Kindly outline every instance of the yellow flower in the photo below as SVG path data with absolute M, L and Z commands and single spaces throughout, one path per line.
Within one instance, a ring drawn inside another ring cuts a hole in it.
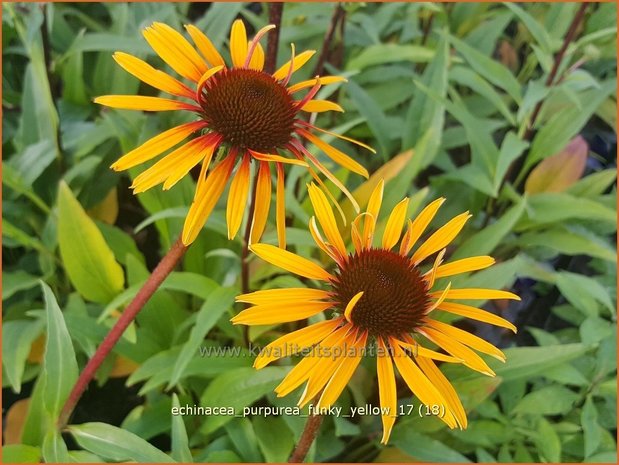
M 466 414 L 453 387 L 433 361 L 460 363 L 489 376 L 494 376 L 493 371 L 474 350 L 504 361 L 506 356 L 501 351 L 481 338 L 432 317 L 438 313 L 447 312 L 515 330 L 510 322 L 484 310 L 460 303 L 453 300 L 520 299 L 515 294 L 501 290 L 461 288 L 452 290 L 450 283 L 443 289 L 433 290 L 436 279 L 487 268 L 495 262 L 490 256 L 477 256 L 442 264 L 446 248 L 459 233 L 470 216 L 467 212 L 456 216 L 415 247 L 445 199 L 439 198 L 425 207 L 415 219 L 406 221 L 408 199 L 402 200 L 388 216 L 380 246 L 374 246 L 374 234 L 383 194 L 382 180 L 371 195 L 366 212 L 358 215 L 351 225 L 353 251 L 349 252 L 337 227 L 334 214 L 323 192 L 314 185 L 309 186 L 309 194 L 316 216 L 310 220 L 310 231 L 317 244 L 335 263 L 335 269 L 329 272 L 312 261 L 271 245 L 255 243 L 250 249 L 265 261 L 305 278 L 327 282 L 328 290 L 305 288 L 262 290 L 239 296 L 237 300 L 252 305 L 232 319 L 235 324 L 260 325 L 298 321 L 331 309 L 332 318 L 295 331 L 277 339 L 262 350 L 253 365 L 259 369 L 279 358 L 302 352 L 307 355 L 288 374 L 275 390 L 279 397 L 286 395 L 307 381 L 299 403 L 301 407 L 319 395 L 318 408 L 328 407 L 337 400 L 368 348 L 375 348 L 383 428 L 382 442 L 386 444 L 398 412 L 394 364 L 407 385 L 424 405 L 444 407 L 443 421 L 451 428 L 467 426 Z M 422 346 L 426 340 L 448 353 L 440 353 Z M 434 259 L 424 272 L 420 267 L 434 254 Z M 318 230 L 316 217 L 324 235 Z
M 232 66 L 228 66 L 206 35 L 191 24 L 185 27 L 197 50 L 177 31 L 165 24 L 155 23 L 143 31 L 144 37 L 154 50 L 185 82 L 154 68 L 139 58 L 120 52 L 114 53 L 114 58 L 121 67 L 147 84 L 176 98 L 172 99 L 148 96 L 109 95 L 96 98 L 95 102 L 114 108 L 149 111 L 183 110 L 195 113 L 197 120 L 167 130 L 126 154 L 111 166 L 115 170 L 125 170 L 148 161 L 175 147 L 193 134 L 193 139 L 176 148 L 135 178 L 132 187 L 136 194 L 163 183 L 163 189 L 169 189 L 198 164 L 202 163 L 195 195 L 183 228 L 182 240 L 186 245 L 194 241 L 215 206 L 234 170 L 239 165 L 230 186 L 226 211 L 229 238 L 233 238 L 239 230 L 249 195 L 251 161 L 256 161 L 257 181 L 254 195 L 255 212 L 251 221 L 251 243 L 259 240 L 265 228 L 271 200 L 271 163 L 276 167 L 276 221 L 280 247 L 285 247 L 284 163 L 306 166 L 315 180 L 322 185 L 322 181 L 309 163 L 322 173 L 352 199 L 351 195 L 337 178 L 313 155 L 303 146 L 302 139 L 313 143 L 337 164 L 366 177 L 368 173 L 359 163 L 311 133 L 316 130 L 335 136 L 372 150 L 364 144 L 316 127 L 297 117 L 300 112 L 343 111 L 338 104 L 314 98 L 322 85 L 345 81 L 342 77 L 324 76 L 289 85 L 292 74 L 303 66 L 316 52 L 308 51 L 296 54 L 292 45 L 292 58 L 272 74 L 263 71 L 265 55 L 259 41 L 274 25 L 263 27 L 250 42 L 242 20 L 233 22 L 230 38 L 230 51 Z M 225 156 L 217 164 L 212 156 L 220 147 L 224 148 Z M 289 158 L 278 154 L 279 149 L 293 155 Z

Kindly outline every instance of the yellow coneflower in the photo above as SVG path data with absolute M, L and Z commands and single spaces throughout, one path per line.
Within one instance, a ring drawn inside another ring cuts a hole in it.
M 352 199 L 345 187 L 321 162 L 304 147 L 302 140 L 311 142 L 336 163 L 367 178 L 367 171 L 359 163 L 312 133 L 317 130 L 373 150 L 360 142 L 316 127 L 297 117 L 300 112 L 344 111 L 336 103 L 314 98 L 322 85 L 345 81 L 342 77 L 324 76 L 289 85 L 292 74 L 305 65 L 315 52 L 307 51 L 297 54 L 292 46 L 292 58 L 272 74 L 263 71 L 265 55 L 259 41 L 274 25 L 263 27 L 249 42 L 243 21 L 238 20 L 233 23 L 230 36 L 231 68 L 204 33 L 192 25 L 184 26 L 198 50 L 180 33 L 166 24 L 156 23 L 144 30 L 143 35 L 153 49 L 185 82 L 154 68 L 139 58 L 119 51 L 113 55 L 117 63 L 134 76 L 155 88 L 176 97 L 172 99 L 147 96 L 109 95 L 96 98 L 95 102 L 114 108 L 149 111 L 183 110 L 195 113 L 197 120 L 167 130 L 126 154 L 111 166 L 115 170 L 125 170 L 150 160 L 173 148 L 194 134 L 193 139 L 170 152 L 155 164 L 136 177 L 132 185 L 135 194 L 163 183 L 163 189 L 169 189 L 198 164 L 202 163 L 194 199 L 184 225 L 182 240 L 185 245 L 193 242 L 205 223 L 237 166 L 236 172 L 230 186 L 226 213 L 229 239 L 235 237 L 241 224 L 250 189 L 250 163 L 256 161 L 257 179 L 255 193 L 255 212 L 251 221 L 251 242 L 259 240 L 265 228 L 270 205 L 271 191 L 271 163 L 276 165 L 276 223 L 280 246 L 285 247 L 284 164 L 306 165 L 315 181 L 322 185 L 322 181 L 308 161 Z M 216 164 L 213 155 L 220 146 L 226 154 Z M 293 157 L 284 157 L 277 150 L 284 150 Z M 306 92 L 302 97 L 295 98 L 301 92 Z
M 309 225 L 311 234 L 318 245 L 335 263 L 334 270 L 328 271 L 314 262 L 271 245 L 255 243 L 250 249 L 265 261 L 303 277 L 327 283 L 328 289 L 299 288 L 262 290 L 238 296 L 237 300 L 252 305 L 232 319 L 235 324 L 258 325 L 283 323 L 304 319 L 329 310 L 333 317 L 290 333 L 265 346 L 253 365 L 259 369 L 279 358 L 301 352 L 308 354 L 288 374 L 275 390 L 279 397 L 286 395 L 307 381 L 299 403 L 302 407 L 320 394 L 316 408 L 324 408 L 333 404 L 346 386 L 367 348 L 375 348 L 383 430 L 382 443 L 387 442 L 397 415 L 397 400 L 394 364 L 407 385 L 423 404 L 440 407 L 445 412 L 440 418 L 451 428 L 466 428 L 466 414 L 454 388 L 437 367 L 435 361 L 460 363 L 492 377 L 494 372 L 474 350 L 505 361 L 505 356 L 500 350 L 479 337 L 433 318 L 437 313 L 447 312 L 515 330 L 510 322 L 487 311 L 453 301 L 457 300 L 520 299 L 515 294 L 500 290 L 463 288 L 453 290 L 450 284 L 441 289 L 433 289 L 436 279 L 487 268 L 495 262 L 490 256 L 476 256 L 443 264 L 445 249 L 458 234 L 470 216 L 468 212 L 456 216 L 415 247 L 445 199 L 439 198 L 424 208 L 414 220 L 406 222 L 408 199 L 402 200 L 388 216 L 380 246 L 374 245 L 374 232 L 382 200 L 383 186 L 382 180 L 371 195 L 366 212 L 360 214 L 351 224 L 352 251 L 349 252 L 336 224 L 333 212 L 323 192 L 313 184 L 308 189 L 316 217 L 311 218 Z M 448 353 L 443 354 L 423 346 L 426 340 Z M 434 259 L 424 271 L 419 267 L 434 255 Z M 317 227 L 316 216 L 325 238 Z

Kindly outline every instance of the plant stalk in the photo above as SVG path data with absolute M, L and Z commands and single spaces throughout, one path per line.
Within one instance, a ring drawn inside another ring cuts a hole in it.
M 288 460 L 289 463 L 302 463 L 304 460 L 311 446 L 318 434 L 323 419 L 323 415 L 310 415 L 304 429 L 295 449 Z
M 124 311 L 97 349 L 95 353 L 88 362 L 75 383 L 65 403 L 58 419 L 57 424 L 60 430 L 66 425 L 79 400 L 103 362 L 114 347 L 126 329 L 165 279 L 175 267 L 188 249 L 179 238 L 172 246 L 168 252 L 162 259 L 139 291 Z

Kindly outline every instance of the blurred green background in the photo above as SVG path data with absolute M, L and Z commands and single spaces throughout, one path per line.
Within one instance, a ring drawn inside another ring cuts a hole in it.
M 516 323 L 518 335 L 462 320 L 461 326 L 506 349 L 507 364 L 491 364 L 499 376 L 490 379 L 457 366 L 443 367 L 470 413 L 467 431 L 449 431 L 435 418 L 399 417 L 388 447 L 380 446 L 380 417 L 327 418 L 308 458 L 313 461 L 616 462 L 616 5 L 564 3 L 495 4 L 491 3 L 286 3 L 283 10 L 278 65 L 289 59 L 291 41 L 301 50 L 314 49 L 319 52 L 295 79 L 312 77 L 328 28 L 335 32 L 325 51 L 325 72 L 347 76 L 349 83 L 322 89 L 322 95 L 343 105 L 346 114 L 318 115 L 318 125 L 362 140 L 378 150 L 377 156 L 333 140 L 386 182 L 386 209 L 406 195 L 411 195 L 410 215 L 439 195 L 448 198 L 435 225 L 466 209 L 475 215 L 448 255 L 493 254 L 499 264 L 458 281 L 470 287 L 511 288 L 523 298 L 521 303 L 495 302 L 484 307 Z M 168 192 L 155 189 L 134 197 L 128 188 L 135 173 L 114 174 L 108 166 L 122 154 L 188 116 L 105 110 L 91 102 L 101 94 L 156 94 L 113 62 L 112 53 L 120 49 L 162 67 L 139 32 L 155 20 L 180 29 L 188 21 L 198 26 L 224 51 L 232 20 L 242 17 L 251 31 L 269 23 L 266 3 L 2 3 L 3 280 L 3 458 L 5 462 L 62 461 L 286 461 L 305 423 L 297 417 L 170 416 L 172 403 L 207 406 L 295 405 L 298 393 L 279 400 L 272 392 L 292 361 L 255 372 L 240 329 L 229 324 L 239 286 L 241 241 L 226 240 L 223 203 L 216 209 L 200 237 L 115 348 L 76 409 L 68 430 L 58 434 L 51 425 L 75 379 L 122 309 L 178 235 L 195 187 L 189 176 Z M 303 188 L 307 174 L 295 167 L 286 179 L 289 248 L 319 258 L 306 227 L 311 211 Z M 338 403 L 345 407 L 378 403 L 375 362 L 365 359 Z M 252 289 L 292 285 L 297 281 L 256 260 L 252 261 Z M 252 343 L 262 346 L 284 332 L 285 327 L 260 327 L 250 330 Z M 200 357 L 200 347 L 237 347 L 244 356 Z M 365 187 L 361 178 L 339 170 L 338 176 L 360 195 Z M 401 404 L 412 402 L 408 390 L 399 384 Z M 264 242 L 276 241 L 271 221 Z

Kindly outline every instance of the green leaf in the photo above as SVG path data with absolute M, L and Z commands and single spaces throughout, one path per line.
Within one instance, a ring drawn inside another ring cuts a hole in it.
M 423 462 L 449 462 L 468 463 L 471 461 L 465 456 L 441 442 L 428 436 L 423 435 L 409 429 L 399 428 L 395 427 L 390 442 L 397 447 L 409 455 Z
M 511 231 L 524 212 L 527 201 L 526 197 L 522 197 L 519 202 L 506 211 L 504 215 L 493 223 L 475 234 L 463 242 L 454 253 L 453 259 L 463 258 L 469 256 L 490 254 L 503 240 Z
M 574 273 L 564 271 L 557 274 L 556 284 L 563 295 L 570 303 L 587 315 L 597 315 L 597 302 L 602 303 L 613 315 L 615 312 L 615 308 L 607 291 L 597 280 L 590 277 Z
M 115 461 L 127 461 L 163 463 L 170 463 L 175 461 L 171 457 L 156 448 L 140 437 L 130 432 L 114 426 L 97 422 L 91 422 L 78 425 L 72 425 L 67 428 L 81 447 L 99 456 Z
M 177 462 L 190 463 L 194 461 L 189 447 L 187 434 L 183 418 L 181 415 L 172 415 L 171 441 L 172 443 L 171 447 L 172 449 L 171 453 L 173 460 L 174 458 Z M 172 402 L 173 408 L 179 409 L 180 405 L 178 397 L 175 392 L 172 396 Z
M 115 259 L 112 251 L 104 240 L 103 236 L 92 219 L 90 219 L 65 182 L 61 182 L 58 197 L 58 240 L 62 259 L 69 278 L 76 289 L 83 297 L 89 300 L 101 303 L 107 303 L 122 290 L 124 285 L 124 275 L 122 269 Z
M 43 370 L 45 407 L 53 419 L 56 419 L 70 391 L 78 376 L 78 367 L 72 342 L 62 313 L 50 288 L 43 281 L 41 284 L 43 291 L 46 309 L 47 321 L 47 330 Z
M 225 427 L 226 432 L 231 441 L 240 455 L 243 462 L 250 463 L 260 462 L 262 459 L 262 455 L 261 455 L 257 445 L 257 439 L 252 424 L 248 418 L 236 418 L 235 420 L 226 424 Z
M 252 419 L 258 444 L 266 462 L 273 463 L 283 463 L 287 461 L 294 447 L 294 438 L 291 431 L 281 417 L 267 417 L 257 416 Z
M 501 183 L 507 172 L 511 163 L 519 157 L 529 145 L 528 143 L 517 136 L 513 131 L 509 131 L 503 139 L 496 164 L 493 183 L 494 191 L 498 192 Z
M 18 270 L 13 272 L 4 271 L 2 275 L 2 300 L 5 300 L 21 290 L 26 290 L 36 286 L 39 282 L 39 277 L 30 274 L 22 270 Z
M 536 442 L 540 453 L 543 459 L 547 462 L 561 462 L 561 442 L 559 437 L 549 422 L 543 418 L 539 418 L 537 433 L 538 431 L 538 437 L 536 437 Z
M 524 397 L 514 408 L 513 413 L 521 414 L 542 415 L 557 415 L 569 412 L 579 397 L 577 393 L 565 387 L 558 385 L 551 385 L 535 390 Z
M 206 336 L 225 312 L 230 309 L 234 302 L 234 298 L 237 293 L 236 288 L 225 288 L 221 287 L 214 290 L 209 296 L 202 306 L 197 314 L 196 321 L 192 328 L 188 339 L 183 346 L 174 367 L 170 381 L 167 388 L 169 389 L 178 383 L 182 376 L 185 369 L 193 357 L 197 352 L 200 345 L 204 340 Z
M 585 230 L 572 230 L 565 228 L 556 228 L 542 232 L 534 232 L 523 234 L 516 242 L 524 248 L 537 247 L 548 248 L 567 255 L 587 255 L 616 263 L 617 259 L 617 252 L 612 248 L 603 240 L 597 237 Z
M 598 422 L 598 413 L 591 396 L 587 396 L 587 397 L 581 412 L 581 422 L 584 434 L 585 454 L 585 458 L 589 458 L 595 453 L 599 446 L 601 441 L 601 431 Z
M 465 59 L 469 63 L 471 67 L 487 80 L 496 86 L 504 90 L 519 104 L 521 100 L 521 85 L 509 70 L 502 64 L 486 56 L 454 36 L 450 36 L 450 40 L 456 49 Z
M 52 429 L 46 434 L 42 448 L 42 454 L 43 458 L 46 463 L 70 463 L 75 461 L 69 456 L 67 447 L 62 437 L 58 431 Z
M 377 44 L 366 47 L 347 62 L 346 70 L 362 70 L 367 67 L 390 63 L 405 61 L 416 63 L 421 62 L 428 62 L 433 59 L 435 52 L 427 47 L 416 45 L 405 45 L 390 43 L 392 44 Z
M 39 448 L 28 445 L 20 444 L 14 444 L 10 445 L 2 445 L 2 457 L 3 463 L 32 463 L 36 464 L 40 463 L 41 452 Z
M 612 168 L 593 173 L 583 178 L 568 188 L 566 192 L 576 197 L 594 197 L 602 194 L 617 180 L 617 169 Z
M 274 389 L 286 373 L 287 368 L 281 367 L 269 367 L 259 370 L 251 368 L 238 368 L 224 373 L 213 380 L 201 396 L 201 406 L 208 407 L 233 407 L 238 415 L 242 412 L 243 408 L 250 405 Z M 201 430 L 207 434 L 212 432 L 235 417 L 224 415 L 206 417 Z
M 514 3 L 505 3 L 504 5 L 517 15 L 529 31 L 544 53 L 549 55 L 553 52 L 554 48 L 552 45 L 550 36 L 542 24 L 541 24 L 521 7 Z
M 15 320 L 4 322 L 2 326 L 3 331 L 2 346 L 2 363 L 4 372 L 14 392 L 21 393 L 21 384 L 27 358 L 30 352 L 32 344 L 41 332 L 43 326 L 41 320 Z

